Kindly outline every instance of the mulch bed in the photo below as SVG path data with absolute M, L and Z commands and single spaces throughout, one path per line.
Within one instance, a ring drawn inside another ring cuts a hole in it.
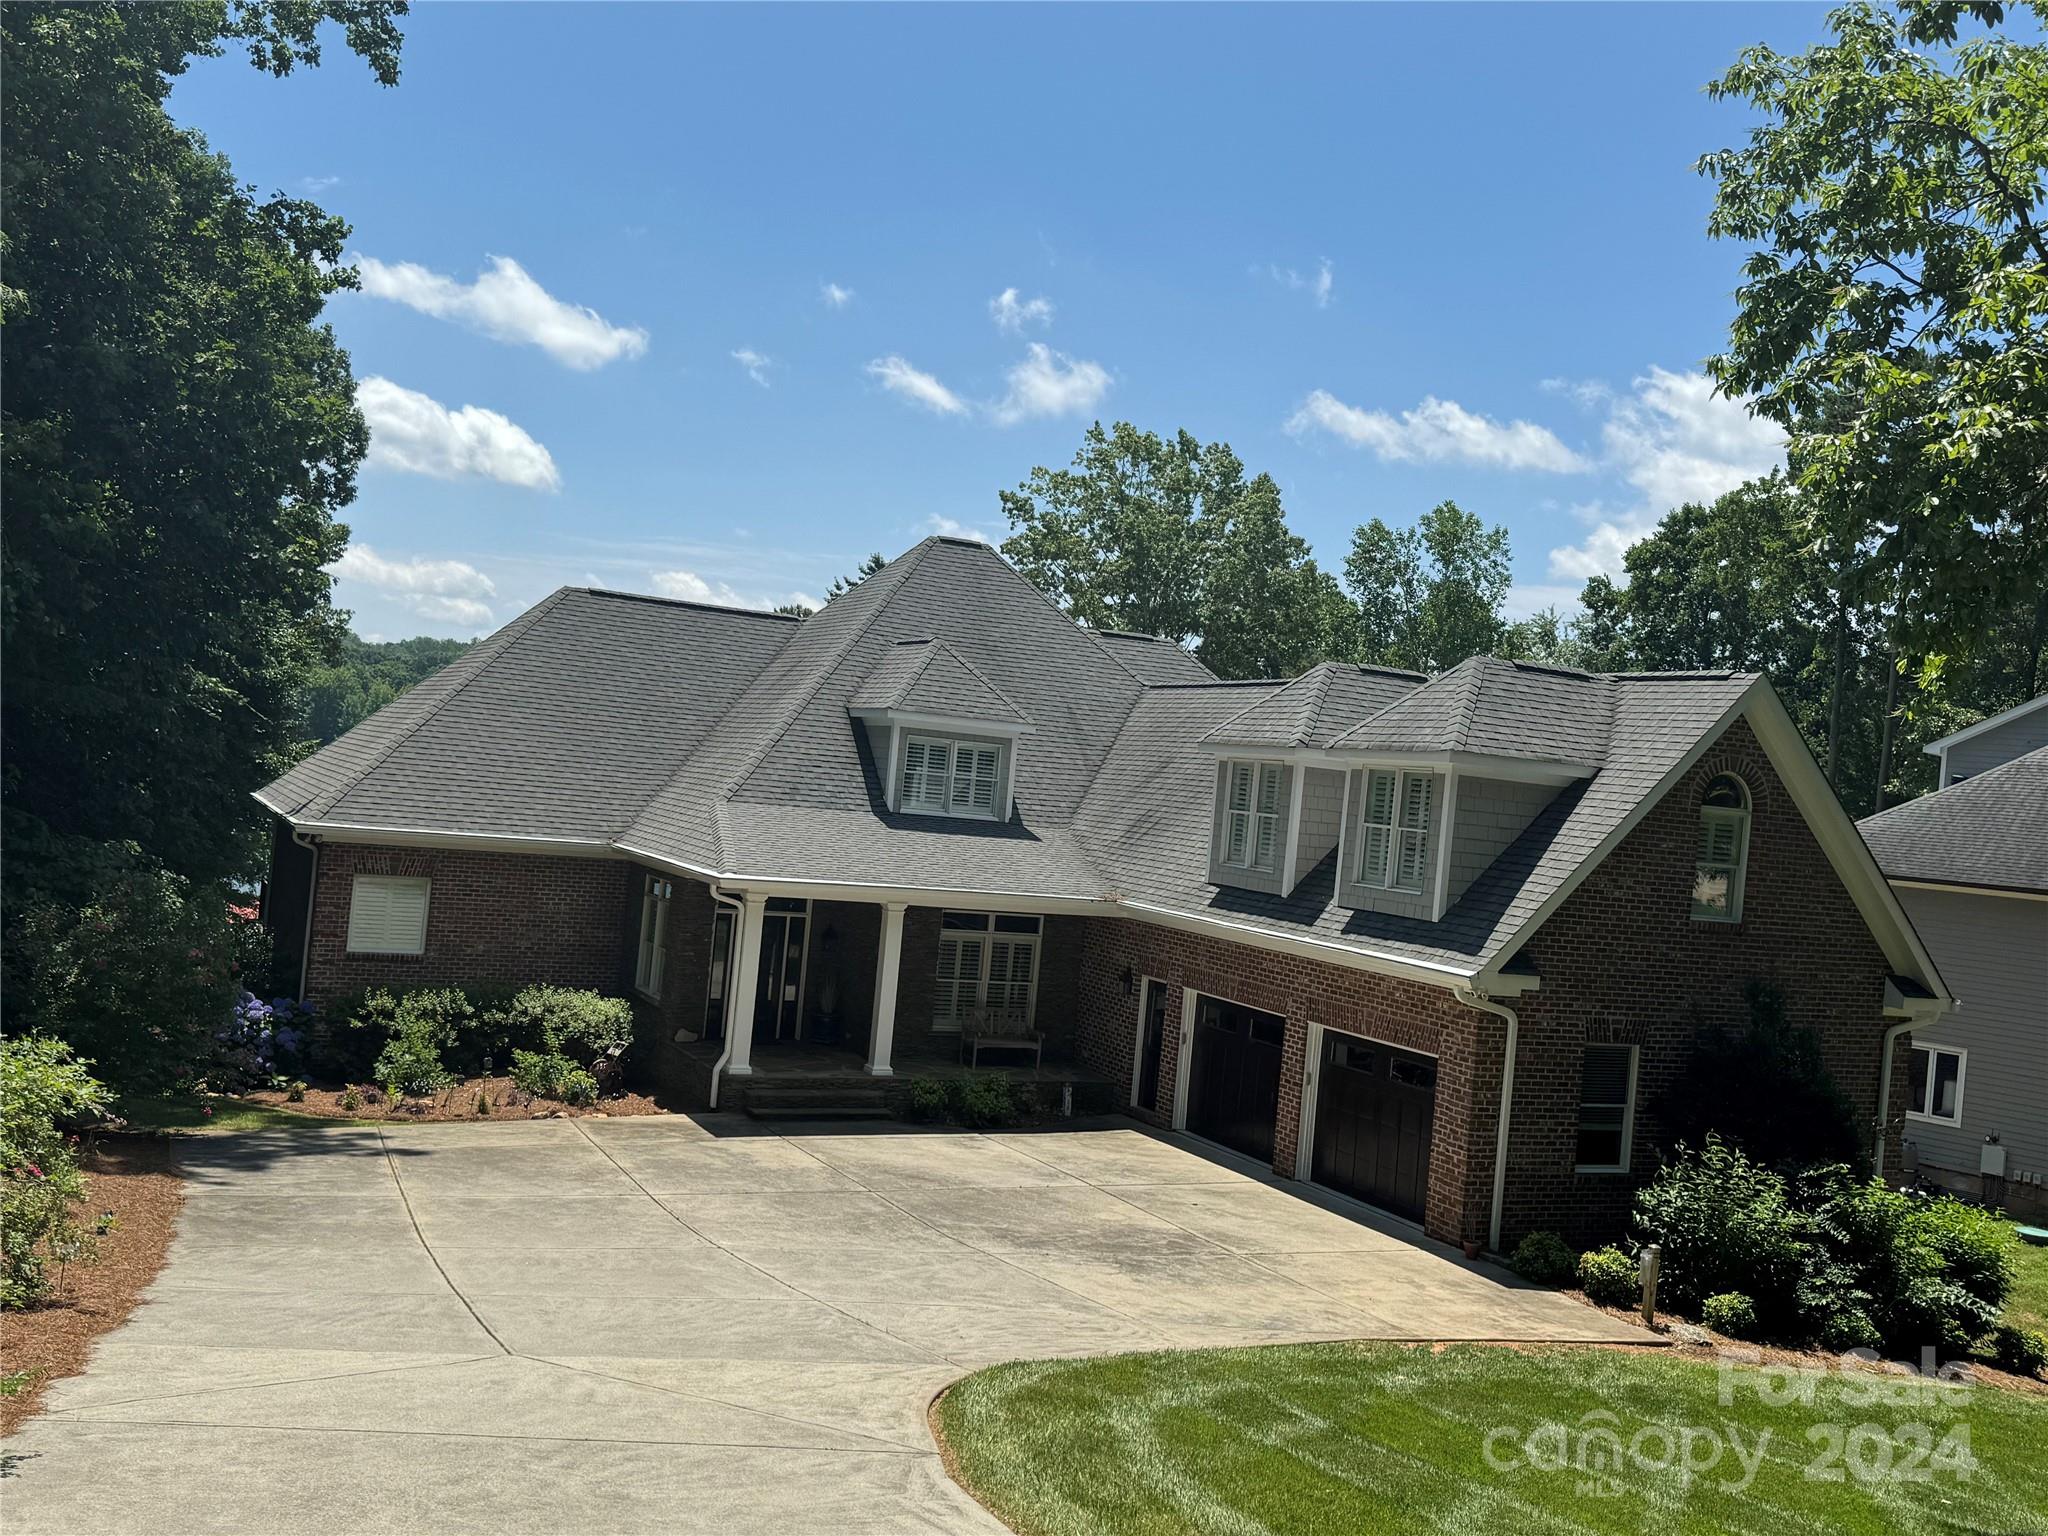
M 434 1097 L 408 1098 L 394 1105 L 376 1086 L 355 1085 L 359 1106 L 348 1109 L 343 1101 L 349 1085 L 306 1087 L 303 1101 L 291 1101 L 283 1090 L 259 1090 L 238 1095 L 244 1100 L 315 1118 L 406 1121 L 468 1121 L 554 1117 L 614 1117 L 668 1114 L 656 1100 L 638 1093 L 621 1092 L 582 1106 L 526 1095 L 517 1090 L 508 1077 L 467 1078 Z M 489 1097 L 490 1114 L 478 1113 L 479 1094 Z
M 33 1371 L 33 1383 L 17 1395 L 0 1398 L 0 1434 L 11 1433 L 35 1412 L 47 1383 L 82 1371 L 94 1342 L 125 1320 L 164 1263 L 184 1192 L 170 1146 L 160 1139 L 103 1138 L 82 1162 L 87 1188 L 84 1210 L 94 1215 L 111 1209 L 115 1228 L 101 1241 L 96 1262 L 69 1265 L 55 1299 L 35 1309 L 0 1313 L 0 1372 Z

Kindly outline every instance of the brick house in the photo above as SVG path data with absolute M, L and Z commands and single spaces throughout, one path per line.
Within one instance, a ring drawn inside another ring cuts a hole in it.
M 1437 678 L 1328 663 L 1290 681 L 1219 682 L 1176 645 L 1075 626 L 985 545 L 935 537 L 805 619 L 564 588 L 258 794 L 277 819 L 265 914 L 308 999 L 323 1002 L 370 984 L 555 982 L 611 988 L 639 999 L 641 1069 L 686 1104 L 761 1102 L 773 1084 L 843 1078 L 882 1086 L 965 1056 L 1022 1062 L 1031 1075 L 1100 1090 L 1138 1119 L 1190 1132 L 1417 1221 L 1432 1235 L 1500 1247 L 1539 1226 L 1588 1237 L 1617 1227 L 1658 1135 L 1652 1108 L 1701 1022 L 1741 1022 L 1750 979 L 1774 981 L 1895 1159 L 1902 1034 L 1948 1007 L 1942 979 L 1766 682 L 1731 673 L 1595 676 L 1480 657 Z

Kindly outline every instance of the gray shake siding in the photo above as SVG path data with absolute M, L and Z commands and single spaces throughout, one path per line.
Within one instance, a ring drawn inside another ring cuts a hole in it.
M 1344 798 L 1344 776 L 1338 769 L 1304 768 L 1301 772 L 1301 808 L 1295 867 L 1297 882 L 1306 876 L 1338 845 Z
M 2007 1182 L 2015 1187 L 2032 1178 L 2048 1182 L 2048 900 L 1903 888 L 1898 894 L 1940 969 L 1959 993 L 1959 1011 L 1934 1027 L 1913 1033 L 1915 1044 L 1956 1046 L 1966 1051 L 1960 1125 L 1950 1126 L 1909 1118 L 1904 1135 L 1917 1146 L 1922 1163 L 1975 1176 L 1984 1139 L 1995 1132 L 2007 1150 Z
M 1554 786 L 1462 776 L 1457 786 L 1450 855 L 1448 905 L 1457 902 L 1477 878 L 1514 842 L 1558 791 Z
M 2034 709 L 2016 718 L 1948 748 L 1944 756 L 1943 786 L 1965 779 L 2048 745 L 2048 707 Z

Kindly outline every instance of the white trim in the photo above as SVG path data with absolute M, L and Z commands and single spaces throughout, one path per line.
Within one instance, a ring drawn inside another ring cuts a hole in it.
M 1434 877 L 1435 891 L 1432 906 L 1432 921 L 1441 921 L 1447 909 L 1450 853 L 1453 840 L 1457 792 L 1459 784 L 1459 768 L 1453 766 L 1446 771 L 1444 780 L 1443 801 L 1439 817 L 1439 840 Z
M 1348 768 L 1339 769 L 1342 785 L 1336 871 L 1332 897 L 1333 901 L 1339 900 L 1345 883 L 1349 857 L 1350 789 L 1356 770 Z
M 1278 847 L 1281 836 L 1278 812 L 1260 812 L 1261 792 L 1267 768 L 1278 770 L 1281 793 L 1288 792 L 1291 767 L 1283 758 L 1256 758 L 1239 756 L 1220 759 L 1220 780 L 1215 829 L 1215 860 L 1219 867 L 1281 877 L 1284 889 L 1292 888 L 1284 873 L 1292 864 L 1291 850 Z M 1260 864 L 1257 858 L 1260 821 L 1270 817 L 1274 822 L 1275 856 L 1271 865 Z M 1232 780 L 1236 769 L 1241 766 L 1251 770 L 1246 809 L 1240 813 L 1231 808 Z M 1234 816 L 1244 816 L 1246 834 L 1243 860 L 1229 858 L 1230 823 Z
M 1501 1018 L 1506 1024 L 1498 1111 L 1489 1222 L 1488 1249 L 1496 1254 L 1500 1251 L 1518 1045 L 1519 1019 L 1516 1010 L 1469 987 L 1456 989 L 1454 996 L 1467 1007 Z
M 1006 782 L 1009 777 L 1008 763 L 1013 754 L 1013 743 L 987 741 L 915 731 L 898 733 L 905 755 L 910 744 L 922 744 L 926 752 L 926 775 L 930 776 L 930 752 L 935 746 L 945 749 L 945 766 L 940 778 L 940 801 L 937 805 L 927 802 L 912 804 L 902 800 L 899 777 L 897 813 L 949 819 L 999 820 L 998 805 L 1006 799 Z M 954 792 L 959 776 L 957 761 L 962 751 L 994 754 L 995 775 L 990 787 L 990 805 L 986 810 L 955 802 Z
M 1632 1150 L 1641 1048 L 1638 1044 L 1607 1041 L 1588 1041 L 1581 1044 L 1583 1070 L 1583 1052 L 1594 1049 L 1626 1049 L 1629 1053 L 1627 1084 L 1620 1135 L 1620 1161 L 1615 1164 L 1574 1164 L 1574 1174 L 1628 1174 L 1631 1170 Z M 1575 1141 L 1585 1105 L 1582 1082 L 1574 1124 Z
M 900 794 L 901 755 L 904 731 L 891 722 L 889 726 L 888 775 L 885 784 L 885 803 L 892 812 L 897 811 Z
M 881 709 L 862 708 L 848 710 L 850 717 L 867 721 L 880 720 L 900 728 L 982 736 L 1015 737 L 1035 733 L 1035 726 L 1027 723 L 998 721 L 981 718 Z
M 1176 1052 L 1176 1075 L 1170 1124 L 1174 1130 L 1186 1130 L 1192 1058 L 1194 1024 L 1198 995 L 1194 988 L 1184 985 L 1180 988 L 1182 996 L 1182 1017 Z
M 1696 899 L 1689 904 L 1692 921 L 1723 924 L 1738 924 L 1742 921 L 1748 857 L 1754 818 L 1755 794 L 1745 777 L 1735 772 L 1716 773 L 1708 785 L 1724 777 L 1733 780 L 1742 792 L 1742 804 L 1738 810 L 1702 804 L 1698 807 L 1699 823 L 1736 821 L 1738 826 L 1735 854 L 1730 871 L 1730 900 L 1727 913 L 1702 912 Z M 1697 882 L 1701 862 L 1696 853 L 1695 878 Z
M 1378 767 L 1415 772 L 1447 772 L 1454 768 L 1476 777 L 1561 786 L 1597 775 L 1598 765 L 1502 756 L 1470 752 L 1352 752 L 1331 748 L 1316 749 L 1279 747 L 1259 748 L 1254 744 L 1198 743 L 1199 749 L 1218 758 L 1243 758 L 1251 751 L 1263 752 L 1262 760 L 1285 761 L 1305 766 L 1351 769 Z
M 1974 885 L 1899 878 L 1894 878 L 1889 882 L 1894 888 L 1924 890 L 1956 894 L 2007 898 L 2048 903 L 2048 891 L 2027 890 L 1991 885 Z
M 419 828 L 321 821 L 291 822 L 295 829 L 337 843 L 372 843 L 396 846 L 448 847 L 490 851 L 555 853 L 573 851 L 588 857 L 617 858 L 628 856 L 611 840 L 545 836 L 458 833 Z
M 1934 1070 L 1933 1055 L 1937 1053 L 1955 1056 L 1958 1060 L 1957 1067 L 1955 1097 L 1955 1115 L 1943 1116 L 1914 1110 L 1910 1107 L 1913 1095 L 1909 1092 L 1905 1118 L 1910 1121 L 1958 1129 L 1963 1125 L 1968 1047 L 1916 1040 L 1911 1050 L 1929 1052 L 1928 1075 L 1930 1081 Z M 1920 1086 L 1927 1086 L 1925 1080 Z
M 1282 859 L 1282 894 L 1291 894 L 1297 882 L 1302 801 L 1304 797 L 1306 768 L 1291 764 L 1287 768 L 1288 776 L 1289 809 L 1287 819 L 1286 842 Z
M 1941 758 L 1942 787 L 1946 787 L 1946 752 L 1952 746 L 1973 739 L 1979 735 L 2011 722 L 2048 705 L 2047 692 L 1951 734 L 1926 743 L 1922 749 L 1923 753 Z
M 1164 989 L 1170 990 L 1169 984 L 1162 978 L 1140 973 L 1137 979 L 1137 1017 L 1134 1038 L 1133 1063 L 1128 1104 L 1131 1108 L 1141 1108 L 1138 1102 L 1138 1091 L 1142 1073 L 1148 987 L 1155 984 Z M 1165 1063 L 1162 1037 L 1161 1067 L 1163 1071 Z M 1149 1107 L 1152 1113 L 1158 1113 L 1157 1103 Z

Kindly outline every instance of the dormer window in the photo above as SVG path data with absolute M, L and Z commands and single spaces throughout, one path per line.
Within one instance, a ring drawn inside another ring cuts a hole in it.
M 1692 917 L 1700 921 L 1737 922 L 1741 917 L 1752 799 L 1744 782 L 1733 774 L 1719 774 L 1710 780 L 1701 801 L 1699 843 L 1692 899 Z
M 1431 774 L 1374 769 L 1367 771 L 1360 819 L 1357 883 L 1364 886 L 1419 893 L 1427 887 L 1432 853 L 1432 832 L 1435 814 L 1435 781 Z
M 906 733 L 902 750 L 899 809 L 919 814 L 996 818 L 1003 750 L 999 745 Z
M 1280 815 L 1285 766 L 1277 762 L 1230 761 L 1226 766 L 1227 774 L 1221 856 L 1224 864 L 1237 868 L 1271 872 L 1278 867 L 1280 848 Z

